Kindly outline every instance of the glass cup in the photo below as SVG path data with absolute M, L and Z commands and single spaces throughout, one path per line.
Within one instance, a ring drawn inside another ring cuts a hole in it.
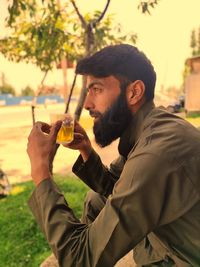
M 68 114 L 53 113 L 49 115 L 51 116 L 50 117 L 51 123 L 54 123 L 59 120 L 62 120 L 62 124 L 60 129 L 57 135 L 56 143 L 61 144 L 67 144 L 73 141 L 74 135 L 74 120 L 72 116 Z

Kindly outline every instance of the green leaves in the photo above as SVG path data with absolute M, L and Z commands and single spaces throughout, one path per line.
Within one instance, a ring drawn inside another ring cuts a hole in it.
M 192 50 L 192 56 L 195 56 L 200 55 L 200 27 L 197 29 L 193 29 L 191 33 L 190 46 Z
M 37 65 L 41 70 L 46 71 L 51 69 L 59 63 L 62 57 L 67 57 L 72 60 L 81 58 L 87 54 L 98 50 L 106 45 L 126 42 L 135 43 L 137 38 L 136 34 L 132 33 L 122 33 L 122 28 L 120 24 L 115 24 L 113 15 L 108 15 L 101 20 L 102 11 L 97 10 L 92 13 L 88 13 L 84 16 L 85 24 L 83 25 L 74 7 L 69 0 L 63 1 L 60 7 L 57 0 L 15 0 L 9 7 L 9 15 L 7 19 L 7 26 L 10 32 L 9 36 L 0 40 L 0 52 L 4 54 L 8 59 L 17 62 L 21 61 L 30 62 Z
M 107 45 L 111 45 L 116 44 L 123 43 L 123 42 L 135 44 L 137 39 L 137 35 L 134 33 L 126 33 L 122 34 L 123 30 L 121 24 L 119 24 L 119 23 L 114 26 L 113 25 L 113 15 L 108 15 L 101 23 L 99 26 L 94 29 L 95 43 L 94 49 L 97 50 L 101 49 L 102 48 Z
M 66 42 L 68 42 L 70 35 L 66 30 L 67 19 L 63 17 L 61 12 L 58 8 L 55 1 L 51 0 L 45 2 L 43 1 L 17 1 L 15 0 L 9 10 L 10 15 L 8 19 L 8 28 L 10 28 L 11 32 L 10 36 L 0 40 L 0 52 L 4 54 L 9 59 L 17 62 L 24 61 L 33 63 L 40 67 L 41 70 L 45 71 L 53 68 L 54 64 L 60 60 L 63 55 L 68 54 L 63 47 Z
M 1 85 L 0 88 L 0 94 L 11 94 L 15 96 L 16 93 L 14 87 L 9 84 L 3 84 L 5 85 Z
M 138 9 L 140 9 L 142 13 L 146 13 L 144 14 L 149 13 L 147 14 L 151 15 L 150 10 L 150 9 L 155 8 L 155 7 L 158 3 L 159 0 L 148 0 L 144 1 L 140 1 L 139 6 L 138 4 Z
M 26 86 L 25 88 L 21 90 L 21 95 L 24 96 L 34 96 L 35 94 L 34 90 L 29 86 Z

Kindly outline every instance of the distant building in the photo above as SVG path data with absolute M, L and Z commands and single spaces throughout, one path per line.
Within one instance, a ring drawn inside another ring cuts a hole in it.
M 187 58 L 186 65 L 187 63 L 191 70 L 191 72 L 187 77 L 185 83 L 185 108 L 188 114 L 189 113 L 200 113 L 200 54 L 199 56 L 195 56 L 188 59 Z

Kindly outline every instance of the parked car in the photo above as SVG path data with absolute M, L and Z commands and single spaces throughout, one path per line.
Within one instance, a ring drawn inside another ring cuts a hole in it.
M 181 112 L 184 108 L 185 104 L 185 97 L 186 96 L 183 95 L 179 96 L 177 101 L 175 101 L 168 105 L 167 109 L 171 112 L 173 113 L 177 113 Z

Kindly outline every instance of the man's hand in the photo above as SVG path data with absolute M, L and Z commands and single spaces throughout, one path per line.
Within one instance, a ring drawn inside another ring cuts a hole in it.
M 64 146 L 69 148 L 72 149 L 79 150 L 84 161 L 87 161 L 92 150 L 91 142 L 90 141 L 88 137 L 86 132 L 85 131 L 80 125 L 78 122 L 75 122 L 74 131 L 74 140 L 70 143 Z
M 31 172 L 32 178 L 36 185 L 37 185 L 43 180 L 51 177 L 51 173 L 50 168 L 53 155 L 55 152 L 56 144 L 56 140 L 57 134 L 61 126 L 62 122 L 58 121 L 57 123 L 52 126 L 42 122 L 36 122 L 28 138 L 27 152 L 30 159 L 31 167 Z

